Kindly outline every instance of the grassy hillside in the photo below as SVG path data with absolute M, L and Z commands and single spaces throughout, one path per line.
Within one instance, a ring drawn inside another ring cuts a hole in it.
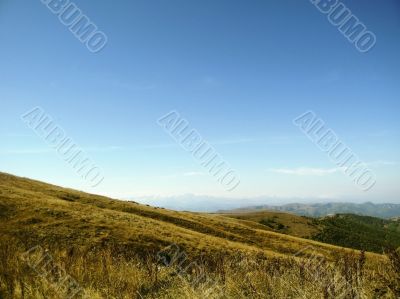
M 392 253 L 392 259 L 372 253 L 363 253 L 279 233 L 272 228 L 257 222 L 213 214 L 178 212 L 102 197 L 0 173 L 0 298 L 60 298 L 71 294 L 72 288 L 53 288 L 54 281 L 58 281 L 64 270 L 75 279 L 80 288 L 76 296 L 84 298 L 206 298 L 297 298 L 302 295 L 311 298 L 335 298 L 339 295 L 338 278 L 346 282 L 346 290 L 355 296 L 361 292 L 372 296 L 383 295 L 394 299 L 399 293 L 399 282 L 396 264 L 397 253 Z M 39 245 L 45 254 L 52 256 L 52 263 L 58 264 L 41 277 L 37 268 L 32 267 L 33 262 L 26 258 L 26 251 Z M 308 221 L 297 219 L 287 219 L 287 225 L 295 221 L 305 228 L 292 233 L 301 236 L 312 232 L 306 230 Z M 179 248 L 180 253 L 178 259 L 170 248 Z M 316 282 L 316 274 L 323 277 Z M 212 283 L 212 295 L 208 294 Z M 60 267 L 63 271 L 54 271 Z
M 316 223 L 315 225 L 314 219 L 295 215 L 293 214 L 279 212 L 269 211 L 261 211 L 257 212 L 245 212 L 239 213 L 235 212 L 220 214 L 221 215 L 233 218 L 238 219 L 255 222 L 263 225 L 265 230 L 273 231 L 298 237 L 304 238 L 308 238 L 316 234 L 321 231 Z
M 262 224 L 238 220 L 218 215 L 182 212 L 177 212 L 143 205 L 132 202 L 126 202 L 66 189 L 4 174 L 0 174 L 0 200 L 1 214 L 0 233 L 8 234 L 19 238 L 30 244 L 43 243 L 55 243 L 63 245 L 72 244 L 86 246 L 90 243 L 95 245 L 104 244 L 116 246 L 121 250 L 132 252 L 141 253 L 144 249 L 154 251 L 173 243 L 179 244 L 190 253 L 197 254 L 210 251 L 220 251 L 227 253 L 237 250 L 242 250 L 251 252 L 262 251 L 272 255 L 293 254 L 312 242 L 267 231 Z M 334 247 L 313 242 L 313 244 L 328 254 Z
M 399 219 L 389 220 L 366 216 L 362 216 L 350 214 L 341 214 L 318 218 L 312 218 L 285 213 L 270 211 L 262 211 L 252 212 L 249 210 L 242 210 L 242 213 L 233 212 L 222 214 L 236 219 L 251 221 L 264 225 L 266 230 L 278 232 L 286 234 L 315 240 L 330 244 L 351 248 L 379 253 L 383 253 L 385 248 L 396 248 L 400 247 L 400 223 Z

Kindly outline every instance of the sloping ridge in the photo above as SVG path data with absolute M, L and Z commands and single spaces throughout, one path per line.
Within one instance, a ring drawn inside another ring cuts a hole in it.
M 261 252 L 277 256 L 292 255 L 311 246 L 325 256 L 329 257 L 343 248 L 265 230 L 265 226 L 254 222 L 219 215 L 173 211 L 81 192 L 3 173 L 0 173 L 0 234 L 16 237 L 29 244 L 36 245 L 41 243 L 67 246 L 82 246 L 91 247 L 111 245 L 125 254 L 142 254 L 159 250 L 175 243 L 192 255 L 215 252 L 228 254 L 240 251 L 250 253 Z

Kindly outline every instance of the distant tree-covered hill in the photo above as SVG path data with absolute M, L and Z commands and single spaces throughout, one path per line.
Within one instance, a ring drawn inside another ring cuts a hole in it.
M 385 248 L 396 248 L 400 246 L 400 220 L 388 220 L 367 216 L 362 216 L 351 214 L 339 214 L 333 216 L 316 219 L 315 222 L 321 229 L 319 233 L 311 238 L 315 240 L 336 245 L 363 250 L 378 252 L 383 252 Z
M 386 250 L 400 247 L 400 219 L 395 219 L 391 220 L 378 218 L 369 216 L 364 216 L 352 214 L 339 214 L 315 218 L 274 211 L 264 210 L 260 211 L 252 212 L 247 211 L 226 213 L 224 215 L 238 219 L 256 222 L 263 225 L 265 229 L 298 237 L 306 238 L 334 245 L 368 251 L 382 253 Z

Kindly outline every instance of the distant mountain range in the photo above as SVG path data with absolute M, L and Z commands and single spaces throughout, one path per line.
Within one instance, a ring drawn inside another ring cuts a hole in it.
M 302 216 L 319 217 L 328 215 L 349 213 L 353 214 L 383 218 L 387 219 L 400 217 L 400 204 L 393 204 L 389 203 L 383 204 L 376 204 L 369 202 L 359 204 L 355 203 L 347 203 L 333 202 L 331 203 L 321 203 L 309 204 L 295 203 L 278 206 L 274 205 L 259 205 L 236 209 L 231 211 L 239 212 L 269 210 L 287 212 Z
M 292 198 L 264 196 L 245 198 L 234 198 L 211 196 L 188 194 L 181 194 L 183 195 L 167 196 L 129 197 L 124 199 L 154 206 L 180 211 L 204 212 L 208 213 L 213 212 L 244 210 L 260 210 L 265 209 L 279 211 L 288 212 L 303 216 L 311 216 L 318 217 L 338 213 L 350 213 L 383 218 L 400 217 L 400 204 L 384 203 L 380 203 L 380 201 L 362 203 L 359 199 L 344 199 L 340 200 L 335 198 L 330 199 L 310 198 Z M 397 202 L 397 199 L 391 199 L 391 202 Z

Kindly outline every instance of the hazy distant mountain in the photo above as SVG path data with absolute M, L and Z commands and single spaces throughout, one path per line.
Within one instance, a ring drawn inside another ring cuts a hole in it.
M 341 202 L 335 199 L 328 199 L 308 198 L 310 199 L 298 198 L 258 197 L 250 198 L 230 198 L 184 194 L 185 195 L 154 197 L 132 197 L 127 199 L 132 200 L 145 204 L 181 211 L 207 212 L 234 211 L 273 210 L 292 213 L 303 216 L 312 216 L 317 217 L 340 213 L 347 213 L 384 218 L 400 217 L 400 204 L 365 202 L 367 203 L 355 202 Z
M 187 194 L 171 196 L 165 196 L 131 197 L 126 199 L 131 200 L 144 204 L 148 204 L 152 206 L 156 206 L 181 211 L 206 212 L 215 212 L 219 210 L 228 210 L 251 206 L 258 206 L 267 204 L 275 204 L 295 202 L 300 200 L 289 198 L 286 199 L 282 198 L 266 197 L 244 198 L 230 198 L 201 195 Z
M 393 204 L 389 203 L 381 204 L 376 204 L 369 202 L 359 204 L 355 203 L 347 203 L 334 202 L 330 203 L 321 203 L 309 204 L 295 203 L 278 206 L 272 205 L 260 205 L 237 209 L 233 211 L 246 211 L 269 210 L 288 212 L 299 215 L 306 216 L 319 217 L 334 214 L 340 214 L 347 213 L 384 218 L 394 218 L 400 216 L 400 204 Z

